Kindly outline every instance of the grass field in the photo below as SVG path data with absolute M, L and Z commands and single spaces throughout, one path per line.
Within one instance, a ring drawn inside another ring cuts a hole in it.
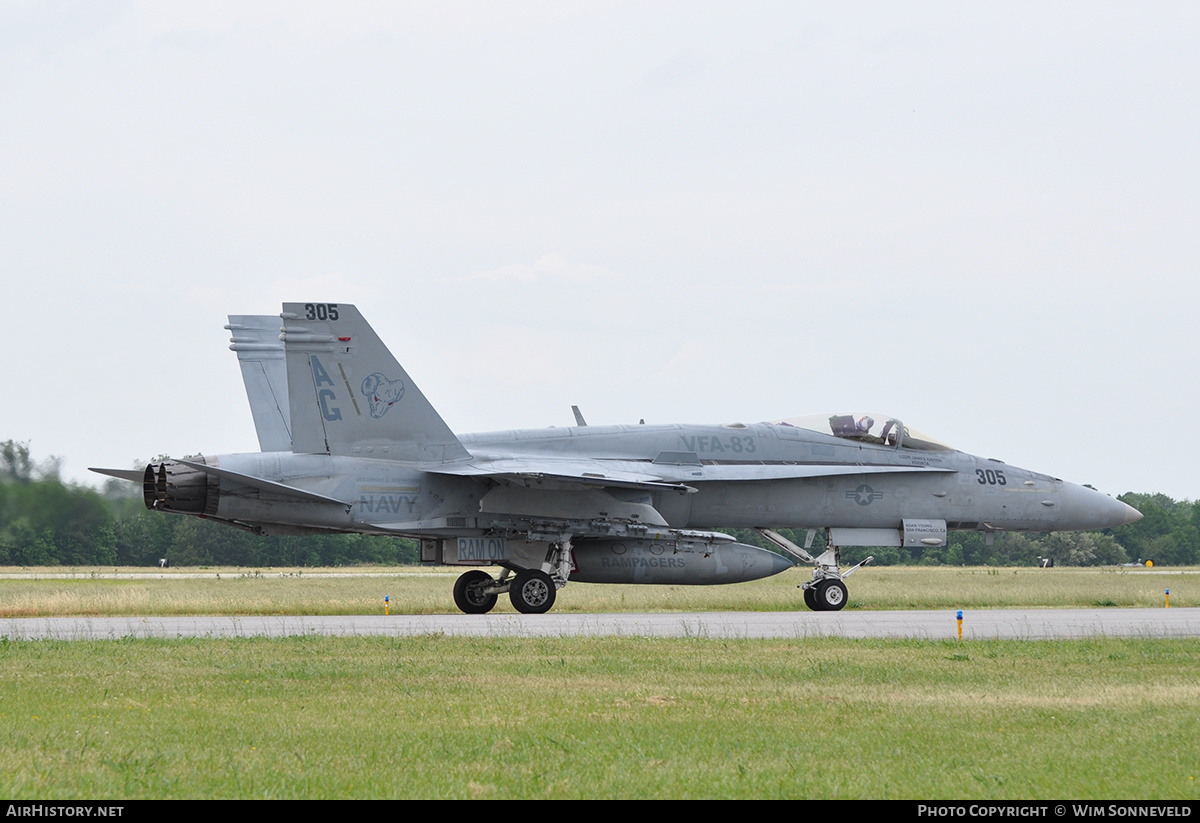
M 238 638 L 84 642 L 0 640 L 0 795 L 12 799 L 239 798 L 755 798 L 1200 799 L 1200 640 L 934 641 L 826 639 L 755 640 L 603 638 L 428 638 Z M 391 594 L 394 612 L 449 612 L 453 576 L 289 577 L 223 569 L 220 579 L 108 580 L 81 569 L 73 580 L 0 579 L 0 600 L 7 614 L 381 613 L 383 594 Z M 1171 587 L 1171 607 L 1194 605 L 1197 574 L 1134 571 L 886 568 L 867 570 L 851 578 L 852 607 L 869 608 L 1162 606 L 1162 590 Z M 800 573 L 728 588 L 569 586 L 560 593 L 560 608 L 582 611 L 798 608 Z
M 458 570 L 414 567 L 392 569 L 282 570 L 261 569 L 177 570 L 166 579 L 103 579 L 100 574 L 146 574 L 146 569 L 76 569 L 74 579 L 31 579 L 30 575 L 54 570 L 0 569 L 0 616 L 243 614 L 381 614 L 385 595 L 391 597 L 392 613 L 457 613 L 450 594 Z M 1172 607 L 1200 605 L 1200 570 L 976 568 L 932 567 L 868 567 L 849 578 L 849 609 L 1016 608 L 1049 607 L 1162 607 L 1169 587 Z M 570 584 L 558 593 L 556 612 L 638 612 L 716 610 L 787 611 L 804 609 L 797 585 L 807 579 L 807 572 L 797 570 L 752 583 L 707 587 Z M 513 612 L 507 597 L 500 597 L 496 612 Z M 185 576 L 196 572 L 210 576 L 197 579 Z
M 515 798 L 1199 798 L 1200 641 L 948 642 L 820 640 L 744 641 L 600 639 L 326 638 L 0 643 L 0 794 L 9 798 Z

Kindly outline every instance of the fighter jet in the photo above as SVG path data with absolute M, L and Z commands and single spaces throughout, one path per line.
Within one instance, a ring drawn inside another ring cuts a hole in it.
M 567 581 L 688 585 L 736 583 L 768 577 L 803 563 L 813 571 L 800 586 L 808 608 L 839 611 L 847 603 L 846 579 L 872 558 L 849 569 L 840 565 L 841 546 L 944 546 L 948 530 L 1021 531 L 1093 530 L 1137 521 L 1140 512 L 1100 492 L 1044 474 L 958 451 L 886 415 L 857 413 L 784 418 L 755 424 L 589 426 L 575 408 L 576 426 L 455 435 L 354 306 L 335 303 L 285 303 L 280 317 L 230 315 L 231 347 L 238 355 L 263 452 L 165 460 L 138 470 L 92 469 L 142 483 L 148 509 L 203 517 L 264 534 L 353 532 L 417 538 L 422 562 L 472 567 L 454 583 L 454 602 L 465 613 L 487 613 L 504 593 L 520 613 L 545 613 Z M 742 544 L 721 530 L 757 529 L 779 552 Z M 776 530 L 808 529 L 804 547 L 794 544 Z M 813 539 L 824 529 L 824 551 L 813 557 Z

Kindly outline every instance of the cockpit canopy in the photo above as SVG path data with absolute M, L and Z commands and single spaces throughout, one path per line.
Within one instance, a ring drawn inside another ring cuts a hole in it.
M 930 451 L 954 451 L 952 447 L 904 424 L 900 419 L 881 414 L 857 413 L 853 414 L 813 415 L 769 421 L 772 425 L 797 427 L 834 437 L 896 448 Z

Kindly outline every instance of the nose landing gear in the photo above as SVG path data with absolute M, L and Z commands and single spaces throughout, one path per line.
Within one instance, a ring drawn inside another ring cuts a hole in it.
M 848 592 L 843 580 L 863 566 L 873 561 L 873 556 L 868 557 L 860 563 L 845 571 L 841 571 L 838 547 L 830 545 L 820 556 L 815 558 L 805 550 L 774 531 L 759 527 L 756 531 L 787 554 L 813 566 L 813 579 L 799 586 L 802 590 L 805 605 L 813 611 L 837 611 L 843 609 L 848 600 Z M 811 545 L 814 532 L 810 530 L 807 544 Z

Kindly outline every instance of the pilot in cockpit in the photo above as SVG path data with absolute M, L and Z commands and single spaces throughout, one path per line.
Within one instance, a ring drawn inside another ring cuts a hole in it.
M 861 438 L 869 435 L 871 427 L 875 424 L 873 418 L 864 415 L 856 419 L 853 415 L 835 415 L 830 417 L 829 422 L 831 431 L 836 437 Z

